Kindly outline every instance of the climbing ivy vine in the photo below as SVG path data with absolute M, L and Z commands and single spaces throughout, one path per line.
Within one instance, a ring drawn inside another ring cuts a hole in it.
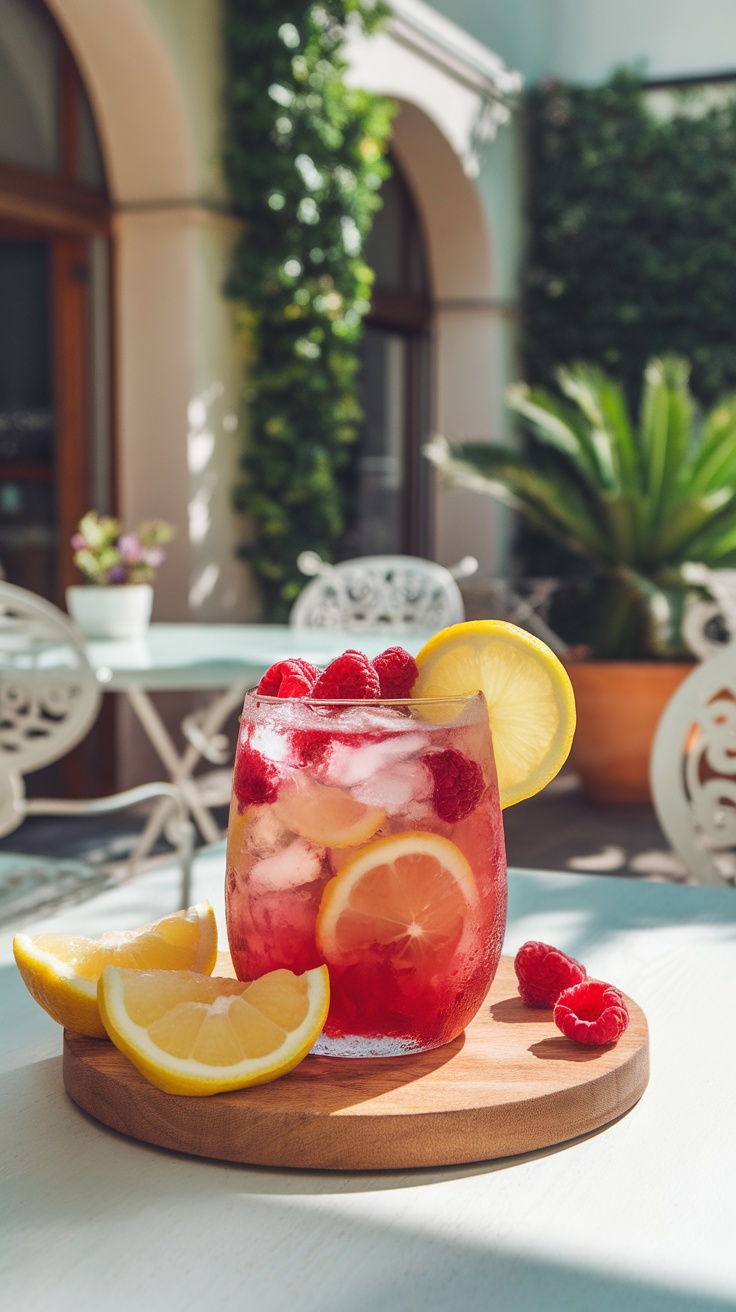
M 235 302 L 243 348 L 247 431 L 235 496 L 236 507 L 248 517 L 253 541 L 242 549 L 262 587 L 266 616 L 273 620 L 283 619 L 304 581 L 295 564 L 300 551 L 309 547 L 330 559 L 345 527 L 351 449 L 359 432 L 358 355 L 362 321 L 369 309 L 373 276 L 362 255 L 388 167 L 385 156 L 393 106 L 390 101 L 346 85 L 344 46 L 349 23 L 371 34 L 385 18 L 385 7 L 362 0 L 224 0 L 226 138 L 223 158 L 234 205 L 246 223 L 235 253 L 226 291 Z
M 523 347 L 527 379 L 550 383 L 557 366 L 581 360 L 597 363 L 624 383 L 631 400 L 637 400 L 645 363 L 653 356 L 674 352 L 692 362 L 692 389 L 701 403 L 712 404 L 722 393 L 736 389 L 736 334 L 733 311 L 736 288 L 736 84 L 669 93 L 669 105 L 653 99 L 637 72 L 621 69 L 604 87 L 582 88 L 548 80 L 528 95 L 530 246 L 525 278 Z

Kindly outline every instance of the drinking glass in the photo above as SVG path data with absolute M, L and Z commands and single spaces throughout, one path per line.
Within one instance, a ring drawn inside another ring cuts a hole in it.
M 480 693 L 454 698 L 377 701 L 324 701 L 274 698 L 248 693 L 241 718 L 228 831 L 226 901 L 229 945 L 238 978 L 250 980 L 282 967 L 299 974 L 325 963 L 329 969 L 331 1001 L 325 1029 L 313 1051 L 336 1056 L 388 1056 L 424 1051 L 447 1043 L 461 1033 L 480 1007 L 498 966 L 506 919 L 506 866 L 502 823 L 486 701 Z

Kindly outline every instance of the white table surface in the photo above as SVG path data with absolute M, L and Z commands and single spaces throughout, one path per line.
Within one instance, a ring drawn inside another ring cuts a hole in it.
M 555 1150 L 496 1163 L 384 1174 L 292 1173 L 189 1159 L 125 1139 L 84 1116 L 66 1096 L 61 1083 L 61 1031 L 30 999 L 11 961 L 9 934 L 0 938 L 0 1306 L 20 1312 L 145 1312 L 149 1309 L 230 1312 L 442 1312 L 449 1308 L 481 1312 L 705 1312 L 736 1307 L 736 1120 L 733 1109 L 736 1081 L 731 1001 L 736 991 L 736 892 L 607 878 L 520 871 L 512 874 L 507 953 L 531 936 L 553 942 L 581 957 L 590 972 L 616 983 L 643 1005 L 651 1026 L 651 1083 L 638 1105 L 611 1127 Z M 176 878 L 161 870 L 35 926 L 91 933 L 145 922 L 176 906 Z M 223 925 L 223 850 L 218 848 L 197 860 L 195 894 L 211 898 Z
M 372 658 L 387 647 L 399 643 L 415 654 L 431 634 L 400 634 L 396 631 L 358 633 L 334 629 L 297 630 L 285 625 L 191 623 L 183 624 L 160 624 L 151 625 L 146 637 L 133 641 L 87 640 L 84 648 L 100 682 L 108 691 L 127 691 L 131 689 L 164 690 L 216 689 L 245 680 L 256 682 L 271 663 L 300 655 L 320 667 L 348 648 L 357 648 Z

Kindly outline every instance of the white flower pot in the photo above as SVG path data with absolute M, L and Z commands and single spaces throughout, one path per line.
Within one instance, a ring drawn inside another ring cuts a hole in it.
M 103 585 L 71 586 L 66 589 L 67 610 L 83 634 L 89 638 L 134 639 L 144 636 L 149 625 L 153 602 L 153 587 L 149 584 L 131 584 L 127 585 Z

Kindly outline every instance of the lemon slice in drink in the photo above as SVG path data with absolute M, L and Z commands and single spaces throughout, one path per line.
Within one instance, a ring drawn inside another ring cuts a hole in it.
M 342 788 L 324 785 L 308 778 L 283 785 L 275 807 L 281 820 L 292 831 L 315 845 L 336 848 L 348 848 L 368 841 L 383 824 L 387 814 L 381 808 L 360 802 Z
M 109 1037 L 151 1083 L 166 1092 L 189 1096 L 215 1094 L 271 1081 L 293 1069 L 307 1054 L 323 1028 L 329 1005 L 329 975 L 325 965 L 298 976 L 287 970 L 276 970 L 251 983 L 219 976 L 209 977 L 186 971 L 143 971 L 107 966 L 98 984 L 99 1007 Z
M 362 959 L 372 953 L 395 969 L 423 969 L 431 973 L 437 957 L 453 949 L 460 940 L 468 914 L 478 905 L 478 893 L 471 867 L 460 849 L 445 837 L 430 832 L 410 831 L 376 840 L 357 852 L 325 887 L 317 920 L 316 934 L 318 945 L 329 965 L 337 960 Z
M 105 966 L 110 965 L 167 970 L 190 970 L 209 975 L 214 966 L 217 954 L 217 931 L 214 912 L 209 902 L 204 902 L 131 931 L 109 931 L 96 940 L 74 935 L 46 934 L 35 937 L 17 933 L 13 945 L 15 959 L 24 981 L 35 1000 L 60 1024 L 73 1031 L 95 1037 L 106 1037 L 106 1032 L 98 1010 L 97 982 Z
M 571 682 L 562 664 L 546 644 L 516 625 L 497 620 L 478 620 L 447 627 L 432 637 L 416 657 L 419 673 L 412 697 L 444 697 L 482 691 L 487 701 L 502 808 L 538 793 L 558 772 L 569 754 L 575 727 L 575 704 Z

